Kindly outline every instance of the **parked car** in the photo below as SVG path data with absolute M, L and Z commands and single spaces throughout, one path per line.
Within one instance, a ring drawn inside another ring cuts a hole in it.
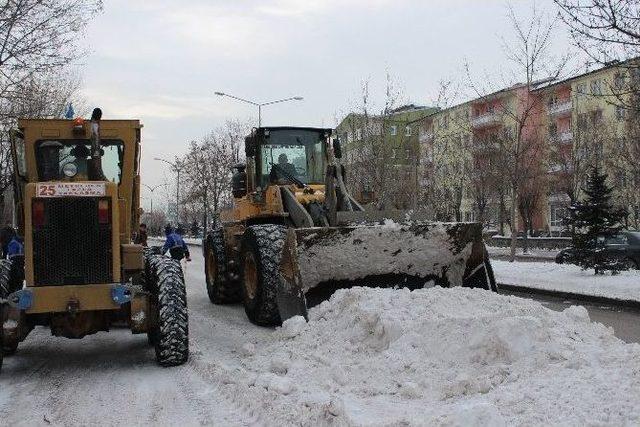
M 640 232 L 636 231 L 624 231 L 617 235 L 609 238 L 600 237 L 591 245 L 594 249 L 598 248 L 604 250 L 604 255 L 620 261 L 629 269 L 640 269 Z M 560 264 L 565 263 L 570 263 L 575 258 L 576 252 L 575 248 L 570 247 L 562 250 L 557 254 L 555 261 Z

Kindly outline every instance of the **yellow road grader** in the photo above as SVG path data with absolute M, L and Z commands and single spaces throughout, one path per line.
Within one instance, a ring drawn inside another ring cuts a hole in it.
M 108 330 L 115 323 L 127 325 L 134 334 L 146 333 L 155 350 L 157 362 L 162 366 L 180 365 L 188 359 L 188 324 L 184 278 L 179 262 L 147 251 L 132 242 L 132 232 L 138 228 L 140 207 L 140 184 L 141 124 L 136 120 L 103 120 L 98 123 L 75 120 L 20 120 L 12 136 L 12 151 L 14 167 L 14 204 L 20 236 L 24 236 L 24 257 L 0 261 L 0 367 L 3 355 L 11 355 L 36 325 L 49 327 L 53 335 L 74 338 Z M 99 153 L 90 154 L 97 145 Z M 96 159 L 101 166 L 96 170 Z
M 259 127 L 245 139 L 246 164 L 236 165 L 232 181 L 234 208 L 222 212 L 203 242 L 207 291 L 212 303 L 221 304 L 243 300 L 246 313 L 251 321 L 260 325 L 276 325 L 295 315 L 307 316 L 307 302 L 330 290 L 360 284 L 366 286 L 407 286 L 415 288 L 427 285 L 476 287 L 497 291 L 496 284 L 482 237 L 482 225 L 475 223 L 436 223 L 425 221 L 417 212 L 365 210 L 348 192 L 345 185 L 345 168 L 340 164 L 341 152 L 339 140 L 331 138 L 332 129 L 282 127 Z

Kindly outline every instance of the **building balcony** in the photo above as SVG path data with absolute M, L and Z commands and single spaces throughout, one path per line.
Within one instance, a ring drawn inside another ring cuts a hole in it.
M 561 132 L 554 135 L 551 135 L 550 138 L 553 142 L 558 143 L 570 143 L 573 139 L 573 134 L 570 130 L 565 132 Z
M 573 139 L 573 133 L 570 131 L 566 131 L 568 132 L 563 132 L 558 134 L 557 137 L 558 141 L 565 143 L 571 142 Z
M 499 125 L 502 123 L 501 119 L 499 115 L 495 113 L 484 113 L 486 114 L 479 115 L 471 118 L 471 124 L 474 129 L 479 129 Z
M 432 141 L 434 138 L 434 134 L 432 131 L 429 131 L 425 132 L 421 132 L 419 136 L 419 141 L 421 142 L 425 142 Z
M 570 114 L 572 110 L 572 103 L 571 99 L 566 101 L 559 102 L 552 104 L 548 105 L 548 114 L 552 116 L 559 116 L 563 115 Z

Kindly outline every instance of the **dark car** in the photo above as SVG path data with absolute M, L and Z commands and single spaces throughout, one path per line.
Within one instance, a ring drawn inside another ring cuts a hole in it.
M 602 237 L 592 244 L 593 248 L 600 248 L 604 251 L 604 255 L 611 258 L 619 261 L 625 265 L 628 269 L 640 269 L 640 232 L 634 231 L 624 231 L 617 235 L 606 239 Z M 555 261 L 560 264 L 565 263 L 571 263 L 575 257 L 576 251 L 572 247 L 561 250 L 557 255 Z

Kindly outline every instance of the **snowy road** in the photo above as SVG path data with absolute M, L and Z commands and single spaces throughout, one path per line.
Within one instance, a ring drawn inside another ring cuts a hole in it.
M 52 337 L 47 329 L 37 327 L 20 346 L 16 355 L 5 358 L 0 380 L 0 425 L 73 425 L 104 424 L 136 425 L 150 423 L 164 425 L 200 425 L 204 424 L 231 425 L 263 424 L 264 420 L 253 417 L 232 397 L 221 394 L 219 383 L 225 379 L 225 373 L 238 359 L 236 354 L 246 342 L 257 343 L 271 335 L 271 330 L 254 326 L 248 322 L 241 306 L 223 307 L 210 304 L 206 295 L 203 279 L 202 258 L 198 251 L 186 269 L 190 323 L 191 358 L 186 365 L 175 368 L 161 368 L 156 365 L 153 350 L 147 343 L 146 335 L 133 335 L 125 329 L 99 333 L 79 340 Z
M 522 390 L 519 378 L 536 378 L 536 372 L 520 372 L 517 361 L 508 361 L 512 374 L 484 372 L 477 381 L 489 378 L 496 383 L 495 390 L 489 393 L 473 381 L 470 372 L 494 367 L 490 364 L 465 367 L 433 355 L 431 365 L 410 364 L 393 356 L 379 366 L 404 366 L 402 375 L 422 380 L 426 372 L 444 374 L 439 383 L 432 378 L 423 385 L 402 382 L 399 394 L 387 391 L 388 385 L 368 383 L 381 376 L 368 361 L 366 369 L 344 366 L 337 369 L 323 354 L 324 344 L 313 350 L 306 347 L 299 360 L 292 359 L 285 377 L 272 374 L 281 370 L 280 357 L 272 358 L 282 345 L 293 345 L 294 341 L 278 341 L 271 329 L 257 327 L 249 323 L 241 306 L 215 306 L 209 303 L 205 290 L 200 248 L 193 248 L 194 261 L 186 266 L 190 323 L 191 355 L 188 364 L 175 368 L 160 368 L 155 363 L 153 352 L 144 335 L 135 336 L 123 329 L 75 340 L 51 337 L 46 329 L 38 328 L 20 346 L 17 354 L 6 359 L 0 378 L 0 425 L 248 425 L 318 424 L 317 400 L 322 400 L 328 390 L 340 397 L 345 407 L 336 409 L 333 400 L 327 414 L 342 413 L 340 421 L 357 424 L 375 423 L 376 417 L 388 416 L 392 424 L 407 417 L 409 426 L 428 416 L 446 425 L 455 414 L 470 412 L 474 421 L 502 421 L 501 416 L 515 423 L 536 424 L 536 410 L 546 416 L 546 407 L 561 397 L 569 402 L 557 410 L 562 414 L 575 404 L 570 396 L 520 396 L 509 389 Z M 613 397 L 606 403 L 611 413 L 624 414 L 636 399 L 630 396 L 625 403 L 614 391 L 637 389 L 626 358 L 635 358 L 634 348 L 623 348 L 595 326 L 583 338 L 607 349 L 615 347 L 622 360 L 615 368 L 615 374 L 586 371 L 584 378 L 574 373 L 585 357 L 581 356 L 567 368 L 558 365 L 557 360 L 548 366 L 561 371 L 553 377 L 541 376 L 539 390 L 553 390 L 560 394 L 568 388 L 563 384 L 591 384 L 595 374 L 600 387 Z M 379 331 L 385 339 L 401 343 L 408 339 L 433 339 L 430 343 L 415 343 L 420 348 L 427 349 L 467 342 L 466 332 L 449 343 L 445 337 L 466 330 L 485 331 L 485 326 L 472 327 L 476 321 L 494 323 L 493 313 L 512 306 L 508 299 L 486 300 L 489 306 L 477 314 L 469 313 L 470 319 L 445 314 L 467 302 L 466 310 L 476 309 L 476 294 L 462 294 L 427 324 L 434 335 L 401 334 L 396 325 L 405 323 L 398 317 Z M 388 319 L 367 314 L 371 307 L 352 302 L 359 310 L 340 318 L 345 322 L 325 331 L 331 335 L 351 329 L 357 332 L 361 321 L 374 323 Z M 499 321 L 531 322 L 522 313 L 545 317 L 550 315 L 515 299 L 513 304 L 523 307 Z M 586 330 L 578 310 L 569 311 L 553 324 Z M 364 353 L 344 354 L 338 358 L 340 363 L 353 356 L 382 355 L 377 348 L 366 348 L 367 338 L 362 341 Z M 588 418 L 591 405 L 585 404 L 575 411 L 572 420 L 578 424 Z M 356 372 L 363 375 L 374 370 L 372 378 L 345 380 L 340 378 Z M 607 325 L 606 318 L 597 318 L 598 307 L 588 307 L 591 318 Z M 473 346 L 463 351 L 453 350 L 451 354 L 476 352 L 475 358 L 485 353 Z M 446 303 L 438 293 L 421 296 Z M 618 417 L 599 419 L 604 424 L 620 422 Z M 450 373 L 433 368 L 440 362 L 451 369 Z M 444 393 L 445 401 L 428 393 L 433 386 L 436 393 Z M 545 383 L 556 377 L 561 378 L 563 386 Z M 488 407 L 484 399 L 492 393 L 497 396 Z M 508 349 L 516 357 L 522 349 L 517 346 Z M 267 379 L 269 391 L 256 385 Z M 625 318 L 624 322 L 637 322 L 637 316 Z M 451 331 L 452 322 L 465 327 Z M 605 379 L 616 376 L 615 387 Z M 304 391 L 312 387 L 318 390 L 308 395 Z M 531 362 L 522 363 L 522 369 L 529 369 Z M 629 415 L 628 420 L 638 419 L 638 413 Z M 294 385 L 309 382 L 296 391 Z M 530 348 L 545 349 L 540 343 Z M 322 317 L 331 315 L 331 311 L 317 315 Z M 496 414 L 496 406 L 505 413 Z M 471 420 L 464 417 L 461 426 Z M 403 310 L 411 304 L 401 303 Z M 503 407 L 496 402 L 507 402 Z

